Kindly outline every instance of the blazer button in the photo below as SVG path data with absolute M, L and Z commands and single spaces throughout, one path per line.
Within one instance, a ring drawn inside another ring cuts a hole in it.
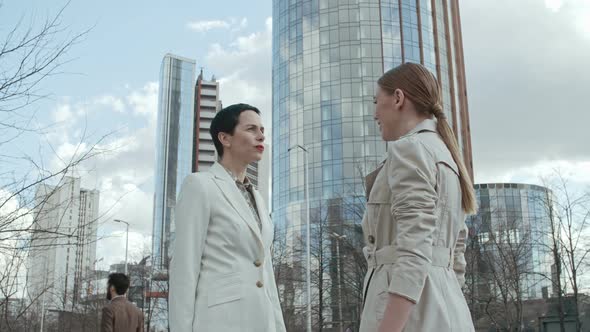
M 368 238 L 369 243 L 374 244 L 375 242 L 375 237 L 373 235 L 369 235 Z
M 263 287 L 263 283 L 261 281 L 257 281 L 257 283 L 256 284 L 258 288 L 262 288 Z
M 263 263 L 259 260 L 255 260 L 254 263 L 254 264 L 256 267 L 260 267 L 262 264 Z

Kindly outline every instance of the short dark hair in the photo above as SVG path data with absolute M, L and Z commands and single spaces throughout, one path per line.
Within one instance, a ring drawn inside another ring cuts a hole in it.
M 233 135 L 235 129 L 239 122 L 239 117 L 242 112 L 251 110 L 260 115 L 259 109 L 253 106 L 247 104 L 239 103 L 224 108 L 217 113 L 211 123 L 210 128 L 210 134 L 212 137 L 215 147 L 220 158 L 223 156 L 223 147 L 217 135 L 222 132 Z
M 127 291 L 130 285 L 130 281 L 129 279 L 125 274 L 121 273 L 111 273 L 108 277 L 108 281 L 107 283 L 109 287 L 112 286 L 114 287 L 117 294 L 120 295 L 124 295 Z

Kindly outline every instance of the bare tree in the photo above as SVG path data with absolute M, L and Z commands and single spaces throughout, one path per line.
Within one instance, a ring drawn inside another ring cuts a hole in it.
M 581 277 L 588 266 L 588 255 L 590 251 L 590 235 L 586 229 L 590 218 L 590 193 L 572 189 L 569 178 L 563 175 L 562 170 L 556 169 L 550 178 L 543 179 L 544 185 L 552 190 L 543 200 L 543 205 L 551 217 L 552 222 L 550 231 L 551 249 L 554 260 L 553 282 L 554 292 L 558 299 L 561 330 L 566 331 L 563 323 L 565 314 L 563 295 L 566 295 L 568 287 L 572 288 L 574 307 L 574 311 L 578 332 L 583 330 L 581 318 L 580 301 Z
M 493 194 L 482 191 L 480 196 L 480 208 L 477 214 L 468 218 L 469 232 L 466 254 L 467 267 L 466 284 L 464 288 L 465 295 L 472 314 L 473 321 L 482 328 L 492 326 L 498 329 L 508 331 L 530 329 L 531 320 L 535 321 L 541 313 L 533 317 L 525 317 L 525 307 L 537 299 L 543 302 L 548 296 L 551 275 L 549 266 L 550 252 L 546 232 L 551 222 L 548 214 L 537 214 L 536 209 L 541 206 L 534 197 L 523 196 L 521 189 L 502 186 L 501 190 Z M 533 193 L 541 198 L 543 191 L 534 189 Z
M 310 210 L 311 224 L 311 261 L 312 319 L 314 330 L 334 329 L 341 325 L 358 330 L 363 302 L 363 284 L 367 269 L 366 261 L 362 252 L 363 243 L 361 226 L 357 223 L 344 223 L 342 220 L 357 214 L 362 216 L 362 212 L 355 209 L 364 209 L 364 196 L 355 207 L 350 204 L 355 198 L 348 197 L 347 201 L 337 198 L 314 201 Z M 288 330 L 304 330 L 307 314 L 305 302 L 306 296 L 306 239 L 301 229 L 280 230 L 275 230 L 275 241 L 273 255 L 276 276 L 285 322 Z
M 0 270 L 0 330 L 14 330 L 24 326 L 25 321 L 22 319 L 23 315 L 19 315 L 25 308 L 23 298 L 19 293 L 19 285 L 18 274 L 24 264 L 26 257 L 23 253 L 15 250 L 11 256 L 2 256 L 3 262 L 1 263 L 4 268 Z
M 521 218 L 514 218 L 505 211 L 483 209 L 474 219 L 478 221 L 473 223 L 476 230 L 472 228 L 471 233 L 479 235 L 471 238 L 466 256 L 468 263 L 468 270 L 466 292 L 467 299 L 472 308 L 472 314 L 475 322 L 485 314 L 490 322 L 497 328 L 508 331 L 521 330 L 525 327 L 525 321 L 523 315 L 523 303 L 530 291 L 526 278 L 536 270 L 532 263 L 532 255 L 531 231 L 523 227 Z M 494 223 L 489 219 L 494 214 Z
M 89 30 L 73 34 L 61 21 L 68 4 L 67 3 L 59 9 L 55 15 L 48 17 L 39 24 L 33 15 L 27 19 L 23 16 L 11 29 L 7 30 L 0 43 L 0 63 L 9 65 L 0 67 L 0 111 L 3 115 L 3 119 L 0 123 L 0 128 L 4 137 L 11 137 L 3 132 L 9 130 L 16 133 L 31 130 L 33 115 L 29 113 L 29 106 L 48 95 L 40 89 L 40 85 L 46 78 L 60 73 L 61 68 L 71 60 L 66 57 L 71 49 L 86 36 Z M 4 144 L 11 141 L 9 140 L 0 143 Z
M 543 180 L 545 187 L 530 186 L 525 197 L 522 192 L 515 196 L 511 196 L 509 187 L 519 191 L 520 185 L 503 185 L 504 190 L 497 202 L 493 202 L 491 192 L 487 200 L 487 191 L 481 192 L 479 213 L 468 220 L 470 230 L 466 256 L 468 265 L 465 292 L 474 322 L 486 317 L 489 324 L 501 329 L 524 329 L 530 320 L 547 314 L 559 321 L 559 329 L 565 332 L 566 325 L 575 323 L 579 330 L 583 330 L 580 307 L 581 276 L 587 266 L 588 244 L 588 234 L 585 228 L 589 215 L 589 200 L 588 193 L 574 194 L 567 181 L 557 170 L 552 178 Z M 535 313 L 533 317 L 525 317 L 528 308 L 533 308 L 545 311 Z
M 149 289 L 146 298 L 146 302 L 144 312 L 146 324 L 146 331 L 169 331 L 168 323 L 169 301 L 168 303 L 169 285 L 168 275 L 159 274 L 151 274 Z
M 352 178 L 343 179 L 343 186 L 331 194 L 329 198 L 317 197 L 311 199 L 310 209 L 311 229 L 311 258 L 312 318 L 314 330 L 335 330 L 342 326 L 346 329 L 358 330 L 363 307 L 364 281 L 367 271 L 367 263 L 362 250 L 365 245 L 361 223 L 366 207 L 366 193 L 365 174 L 375 169 L 378 163 L 368 158 L 358 160 L 352 164 Z M 282 308 L 287 330 L 299 331 L 305 329 L 307 315 L 305 302 L 306 296 L 306 267 L 305 210 L 301 210 L 291 220 L 289 226 L 282 225 L 276 228 L 274 245 L 273 260 Z
M 56 247 L 73 246 L 84 238 L 83 229 L 91 223 L 98 223 L 103 215 L 75 227 L 64 227 L 65 215 L 58 216 L 59 222 L 51 227 L 43 227 L 40 212 L 49 213 L 65 207 L 51 204 L 51 198 L 67 181 L 67 177 L 78 167 L 96 157 L 113 150 L 104 143 L 110 134 L 96 136 L 82 130 L 70 156 L 60 155 L 47 136 L 57 130 L 53 124 L 42 125 L 38 123 L 36 108 L 41 100 L 51 95 L 51 91 L 43 89 L 48 78 L 62 73 L 71 59 L 68 54 L 90 31 L 74 32 L 62 22 L 69 3 L 65 4 L 43 21 L 33 15 L 21 17 L 15 25 L 0 31 L 0 88 L 0 279 L 0 330 L 36 329 L 41 315 L 36 307 L 43 297 L 57 295 L 61 298 L 73 297 L 71 312 L 80 311 L 74 305 L 81 292 L 79 285 L 85 281 L 77 274 L 72 281 L 78 286 L 72 294 L 55 294 L 55 290 L 45 284 L 35 295 L 25 291 L 24 267 L 30 253 L 35 251 L 42 252 Z M 21 144 L 26 141 L 39 141 L 38 149 L 21 149 Z M 61 202 L 70 206 L 78 197 Z M 38 195 L 40 187 L 45 189 L 43 195 Z M 86 306 L 81 306 L 83 312 L 90 309 Z M 0 10 L 4 9 L 0 2 Z
M 295 289 L 297 285 L 302 285 L 305 281 L 305 271 L 300 260 L 294 260 L 294 247 L 292 241 L 287 241 L 287 230 L 283 230 L 275 224 L 275 228 L 272 252 L 272 256 L 276 283 L 277 284 L 279 300 L 282 308 L 284 321 L 286 326 L 292 329 L 295 327 L 303 328 L 303 321 L 301 321 L 300 316 L 306 313 L 300 313 L 300 309 L 295 306 Z M 294 238 L 295 243 L 301 243 L 301 237 Z

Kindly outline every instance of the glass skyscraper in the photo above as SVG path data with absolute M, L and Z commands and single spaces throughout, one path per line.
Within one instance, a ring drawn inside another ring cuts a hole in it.
M 387 70 L 405 62 L 422 63 L 434 73 L 441 85 L 444 109 L 459 140 L 467 167 L 471 172 L 471 150 L 458 0 L 273 0 L 273 127 L 273 163 L 272 202 L 273 220 L 278 227 L 278 238 L 295 254 L 298 240 L 304 234 L 306 217 L 305 204 L 304 151 L 299 148 L 289 149 L 299 144 L 308 150 L 309 182 L 312 224 L 327 223 L 331 232 L 345 233 L 349 225 L 357 234 L 349 236 L 347 242 L 352 247 L 362 247 L 358 230 L 365 202 L 364 176 L 383 160 L 386 148 L 373 118 L 374 111 L 373 98 L 377 79 Z M 332 291 L 320 297 L 332 301 L 323 317 L 314 317 L 314 325 L 329 321 L 342 323 L 347 320 L 346 326 L 354 326 L 357 314 L 350 313 L 347 308 L 359 308 L 358 300 L 335 297 Z M 282 306 L 299 306 L 304 299 L 295 286 L 293 301 L 288 301 Z M 330 267 L 329 282 L 334 282 L 336 269 Z M 335 256 L 335 246 L 331 244 L 329 256 Z M 292 312 L 295 317 L 303 316 L 296 309 Z M 339 266 L 344 274 L 348 273 L 346 266 Z M 343 304 L 343 318 L 337 314 Z M 321 269 L 322 263 L 314 261 L 315 265 Z M 353 291 L 345 288 L 343 294 Z
M 193 159 L 194 93 L 195 71 L 196 61 L 167 53 L 163 59 L 160 72 L 156 145 L 156 159 L 153 224 L 153 235 L 152 244 L 154 269 L 167 270 L 170 254 L 170 243 L 173 237 L 174 210 L 178 193 L 185 177 L 191 173 Z
M 477 200 L 479 208 L 478 214 L 468 217 L 467 222 L 470 232 L 467 255 L 468 259 L 467 278 L 468 298 L 473 297 L 473 305 L 489 303 L 493 298 L 501 302 L 501 298 L 507 294 L 515 299 L 517 289 L 521 298 L 525 300 L 546 298 L 551 295 L 553 258 L 551 252 L 551 206 L 553 200 L 551 191 L 544 187 L 534 185 L 510 183 L 475 184 Z

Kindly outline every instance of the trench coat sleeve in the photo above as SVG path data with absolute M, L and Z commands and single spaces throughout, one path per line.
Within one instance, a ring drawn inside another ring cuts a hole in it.
M 176 235 L 172 259 L 170 265 L 170 280 L 169 323 L 171 332 L 181 332 L 192 331 L 195 312 L 196 294 L 201 263 L 210 217 L 210 203 L 206 188 L 206 181 L 197 174 L 191 174 L 185 178 L 181 189 L 175 211 Z
M 453 268 L 460 286 L 462 287 L 464 285 L 465 281 L 466 259 L 465 261 L 466 240 L 468 228 L 465 224 L 464 227 L 460 231 L 458 237 L 457 242 L 454 249 L 454 257 Z
M 436 220 L 435 209 L 437 198 L 436 187 L 436 167 L 434 158 L 424 145 L 413 136 L 408 136 L 391 144 L 388 153 L 391 160 L 388 170 L 388 182 L 391 192 L 391 213 L 393 220 L 397 225 L 395 237 L 392 244 L 398 256 L 396 262 L 393 266 L 388 290 L 391 294 L 396 294 L 416 303 L 421 296 L 424 286 L 427 274 L 432 262 L 433 235 L 436 227 Z

